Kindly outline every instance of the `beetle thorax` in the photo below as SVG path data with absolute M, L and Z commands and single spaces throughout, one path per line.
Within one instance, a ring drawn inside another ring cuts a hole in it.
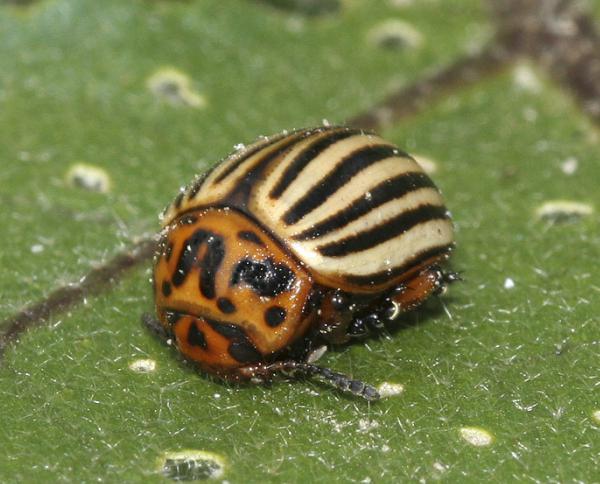
M 154 272 L 156 304 L 161 322 L 175 334 L 178 346 L 186 356 L 215 371 L 224 372 L 255 361 L 264 361 L 271 354 L 284 348 L 305 332 L 309 321 L 305 314 L 313 279 L 296 259 L 277 242 L 275 238 L 248 216 L 229 208 L 204 208 L 183 213 L 166 227 L 161 241 Z

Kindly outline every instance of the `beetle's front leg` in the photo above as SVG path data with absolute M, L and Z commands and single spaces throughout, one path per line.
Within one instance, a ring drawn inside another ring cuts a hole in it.
M 143 325 L 147 328 L 153 333 L 167 344 L 170 344 L 174 337 L 174 335 L 164 327 L 158 319 L 152 315 L 148 313 L 143 313 L 141 318 Z
M 317 366 L 306 362 L 291 360 L 283 360 L 268 364 L 260 364 L 239 368 L 237 372 L 240 377 L 251 381 L 255 383 L 268 383 L 272 381 L 274 377 L 280 375 L 291 378 L 313 378 L 338 389 L 343 392 L 361 397 L 368 401 L 374 401 L 380 399 L 380 394 L 374 387 L 359 380 L 354 380 L 348 376 L 323 367 Z

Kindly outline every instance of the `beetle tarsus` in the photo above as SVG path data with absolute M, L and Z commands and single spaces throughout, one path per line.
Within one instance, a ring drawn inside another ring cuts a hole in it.
M 314 365 L 310 363 L 288 360 L 274 363 L 265 367 L 265 372 L 271 374 L 279 373 L 287 376 L 299 378 L 314 378 L 322 382 L 332 386 L 344 392 L 363 398 L 368 401 L 374 401 L 380 399 L 378 391 L 372 386 L 359 380 L 354 380 L 344 374 L 333 371 L 327 368 Z

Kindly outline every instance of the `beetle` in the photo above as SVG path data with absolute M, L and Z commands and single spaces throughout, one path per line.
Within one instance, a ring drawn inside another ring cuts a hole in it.
M 326 126 L 277 134 L 240 148 L 180 192 L 162 214 L 162 230 L 154 263 L 153 284 L 157 318 L 145 315 L 144 323 L 165 339 L 173 341 L 181 353 L 207 373 L 229 381 L 267 383 L 276 375 L 317 378 L 339 389 L 372 401 L 380 397 L 375 387 L 313 363 L 314 358 L 327 345 L 344 343 L 383 329 L 386 322 L 394 320 L 400 313 L 414 309 L 432 294 L 440 292 L 459 276 L 442 270 L 439 265 L 450 256 L 454 243 L 452 219 L 435 184 L 411 156 L 374 134 L 342 126 Z

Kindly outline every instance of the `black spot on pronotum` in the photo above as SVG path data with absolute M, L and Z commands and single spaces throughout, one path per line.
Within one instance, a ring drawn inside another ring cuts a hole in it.
M 231 287 L 243 283 L 248 285 L 259 295 L 263 297 L 273 297 L 286 291 L 290 290 L 295 278 L 293 271 L 287 265 L 275 263 L 271 257 L 261 261 L 257 261 L 247 258 L 243 258 L 234 269 L 230 283 Z
M 193 321 L 189 328 L 187 336 L 187 341 L 190 346 L 197 346 L 206 349 L 207 345 L 206 339 L 204 333 L 200 329 L 199 330 L 195 321 Z
M 256 233 L 251 231 L 239 231 L 238 233 L 238 237 L 239 239 L 249 241 L 255 244 L 260 246 L 264 246 L 264 243 Z
M 286 311 L 283 307 L 279 306 L 271 306 L 266 310 L 264 315 L 266 323 L 271 327 L 275 327 L 279 326 L 283 322 L 284 322 L 287 315 Z
M 176 268 L 172 277 L 172 283 L 177 287 L 182 285 L 190 271 L 195 267 L 200 268 L 200 278 L 199 285 L 202 295 L 209 299 L 215 298 L 215 278 L 224 256 L 225 252 L 225 245 L 222 237 L 212 232 L 201 229 L 193 233 L 189 238 L 185 240 Z M 199 261 L 198 257 L 201 248 L 206 243 L 207 249 L 202 257 Z
M 259 361 L 262 359 L 262 356 L 258 350 L 248 341 L 240 341 L 231 343 L 228 350 L 231 356 L 236 360 L 241 363 L 251 363 Z
M 244 330 L 240 327 L 234 324 L 216 322 L 218 321 L 207 320 L 209 324 L 215 331 L 228 339 L 233 340 L 246 340 L 247 336 Z
M 262 360 L 262 355 L 252 343 L 243 329 L 235 324 L 223 323 L 207 319 L 208 324 L 218 333 L 231 341 L 228 351 L 232 357 L 241 363 L 247 363 L 256 362 Z
M 232 313 L 236 311 L 236 307 L 232 301 L 229 298 L 223 297 L 217 299 L 217 306 L 222 313 L 228 314 Z
M 172 288 L 171 284 L 167 281 L 163 281 L 161 290 L 164 297 L 169 297 L 172 292 Z

